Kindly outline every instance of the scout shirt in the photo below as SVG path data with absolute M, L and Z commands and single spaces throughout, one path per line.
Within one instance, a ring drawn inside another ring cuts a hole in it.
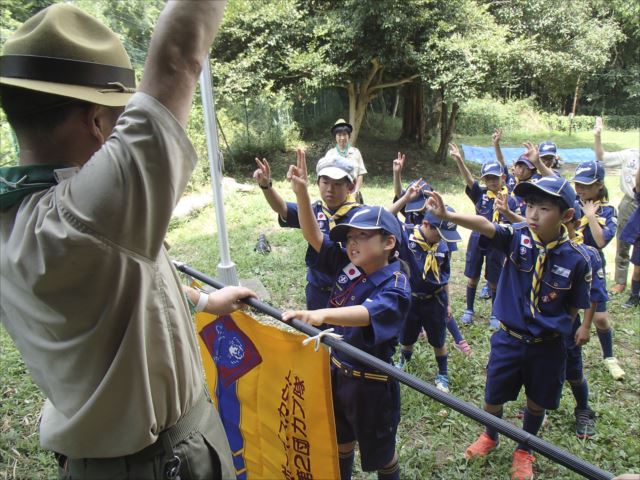
M 585 252 L 572 242 L 566 241 L 548 252 L 541 281 L 538 299 L 538 309 L 532 317 L 530 307 L 530 297 L 534 269 L 538 252 L 526 223 L 522 222 L 512 225 L 495 224 L 495 236 L 487 241 L 487 246 L 505 253 L 507 257 L 497 288 L 497 295 L 493 305 L 493 314 L 508 328 L 536 337 L 540 337 L 551 332 L 567 335 L 571 333 L 574 318 L 570 316 L 569 307 L 584 309 L 590 307 L 589 295 L 591 280 L 591 266 Z
M 602 227 L 605 246 L 615 237 L 617 228 L 617 212 L 614 206 L 608 204 L 603 202 L 598 209 L 596 213 L 599 223 Z M 584 244 L 591 246 L 601 251 L 601 256 L 603 265 L 607 265 L 601 248 L 597 246 L 588 223 L 581 231 L 584 237 Z M 582 218 L 584 222 L 588 221 L 584 215 Z M 582 202 L 579 203 L 583 206 Z
M 325 236 L 319 253 L 313 268 L 333 276 L 334 284 L 330 297 L 329 307 L 335 308 L 358 305 L 362 305 L 369 311 L 370 325 L 363 327 L 350 327 L 334 326 L 336 333 L 343 335 L 344 341 L 388 363 L 395 352 L 399 334 L 406 318 L 411 302 L 411 287 L 406 274 L 402 272 L 400 262 L 395 260 L 384 267 L 368 275 L 349 260 L 345 249 Z M 338 351 L 332 351 L 335 357 L 350 364 L 356 369 L 363 371 L 371 371 L 371 369 Z
M 471 188 L 467 187 L 465 188 L 465 192 L 474 204 L 476 212 L 476 214 L 484 217 L 493 222 L 493 215 L 494 211 L 493 207 L 494 203 L 494 199 L 489 198 L 487 193 L 488 189 L 485 187 L 481 187 L 477 181 L 475 181 Z M 511 211 L 518 213 L 516 200 L 512 196 L 508 196 L 508 205 Z M 499 216 L 498 223 L 508 223 L 507 219 L 501 213 Z
M 309 245 L 305 257 L 305 261 L 307 268 L 306 280 L 311 284 L 320 288 L 330 288 L 333 284 L 334 276 L 323 272 L 313 267 L 319 254 Z M 312 203 L 312 210 L 319 226 L 326 240 L 329 241 L 328 237 L 332 223 L 332 219 L 331 215 L 336 213 L 323 208 L 321 200 Z M 286 218 L 278 217 L 278 222 L 281 227 L 300 228 L 298 216 L 298 207 L 296 203 L 292 202 L 286 202 L 287 208 Z M 353 215 L 361 206 L 353 201 L 352 207 L 345 215 L 338 218 L 333 219 L 336 224 L 344 223 L 349 221 Z M 348 200 L 343 206 L 349 204 Z
M 160 432 L 176 423 L 202 396 L 205 386 L 193 323 L 179 277 L 163 244 L 172 211 L 186 186 L 198 158 L 183 129 L 167 109 L 150 95 L 135 93 L 107 141 L 73 177 L 63 171 L 57 182 L 50 171 L 51 186 L 12 200 L 12 205 L 4 204 L 0 216 L 0 318 L 20 352 L 33 379 L 46 397 L 40 428 L 41 447 L 75 458 L 105 458 L 132 454 L 155 442 Z
M 416 241 L 416 234 L 415 225 L 409 225 L 403 224 L 403 239 L 399 249 L 400 254 L 400 258 L 407 262 L 410 268 L 410 282 L 413 295 L 429 295 L 441 289 L 448 284 L 450 273 L 450 261 L 451 251 L 449 243 L 455 244 L 455 242 L 447 242 L 441 239 L 437 244 L 436 250 L 433 255 L 437 263 L 437 273 L 431 268 L 424 276 L 425 262 L 429 255 Z M 423 237 L 419 237 L 419 240 L 426 241 Z M 417 235 L 422 235 L 418 230 Z
M 606 287 L 605 274 L 599 251 L 595 248 L 584 244 L 578 244 L 578 246 L 584 250 L 588 256 L 592 270 L 592 279 L 590 291 L 590 302 L 600 303 L 609 301 L 609 299 Z

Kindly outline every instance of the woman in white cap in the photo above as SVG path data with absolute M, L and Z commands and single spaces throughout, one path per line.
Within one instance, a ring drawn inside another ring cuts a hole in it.
M 364 175 L 367 173 L 361 152 L 350 144 L 350 136 L 353 130 L 353 126 L 343 119 L 338 119 L 331 128 L 331 133 L 336 142 L 336 146 L 328 151 L 325 157 L 330 158 L 335 155 L 346 158 L 354 164 L 354 168 L 355 188 L 353 193 L 356 199 L 360 204 L 364 203 L 362 198 L 361 189 L 364 179 Z

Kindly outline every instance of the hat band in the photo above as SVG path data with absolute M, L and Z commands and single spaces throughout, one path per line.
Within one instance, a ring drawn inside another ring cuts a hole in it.
M 131 69 L 111 65 L 68 59 L 27 55 L 5 55 L 0 57 L 0 75 L 4 77 L 25 79 L 57 83 L 108 88 L 116 88 L 122 86 L 127 89 L 135 89 L 135 72 Z

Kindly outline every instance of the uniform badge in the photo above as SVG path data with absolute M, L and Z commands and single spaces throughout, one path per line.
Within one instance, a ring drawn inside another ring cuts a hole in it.
M 346 267 L 342 268 L 345 275 L 351 280 L 360 276 L 361 274 L 357 267 L 352 263 L 349 263 Z
M 410 242 L 409 244 L 409 248 L 412 250 L 414 250 L 416 246 L 415 242 Z
M 317 213 L 317 219 L 320 220 L 326 220 L 326 214 L 325 216 L 324 212 L 321 211 Z
M 590 269 L 586 274 L 585 277 L 585 281 L 589 283 L 592 281 L 592 274 Z
M 323 230 L 326 226 L 326 222 L 321 220 L 320 220 L 317 222 L 320 229 Z
M 543 303 L 548 303 L 550 301 L 549 296 L 545 295 L 541 299 Z
M 604 277 L 604 272 L 602 268 L 597 270 L 597 275 L 599 279 L 603 279 Z
M 531 238 L 525 235 L 522 235 L 521 238 L 521 246 L 523 246 L 527 248 L 532 248 L 532 242 Z
M 348 278 L 347 275 L 343 274 L 341 274 L 338 278 L 338 283 L 343 284 L 347 283 L 348 282 Z
M 554 292 L 550 292 L 549 296 L 549 300 L 552 301 L 556 299 L 558 294 L 556 293 L 558 292 L 552 291 Z
M 520 248 L 520 254 L 524 256 L 525 254 L 526 256 L 527 248 L 523 246 L 522 246 Z
M 569 278 L 571 272 L 572 271 L 568 269 L 557 265 L 553 265 L 551 272 L 554 274 L 556 274 L 566 278 Z

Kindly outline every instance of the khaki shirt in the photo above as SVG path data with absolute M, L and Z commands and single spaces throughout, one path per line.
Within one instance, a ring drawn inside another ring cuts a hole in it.
M 601 163 L 606 167 L 621 167 L 620 178 L 620 184 L 622 192 L 630 199 L 634 200 L 635 175 L 640 165 L 640 149 L 626 149 L 621 151 L 611 152 L 605 152 Z
M 177 274 L 163 245 L 171 214 L 186 185 L 196 162 L 196 155 L 181 126 L 161 104 L 147 94 L 135 93 L 109 139 L 77 174 L 48 189 L 36 192 L 0 215 L 0 291 L 1 319 L 22 355 L 35 382 L 46 396 L 40 429 L 42 447 L 75 458 L 120 456 L 134 453 L 154 442 L 159 432 L 172 425 L 198 400 L 204 389 L 198 347 L 188 306 Z
M 349 146 L 347 153 L 346 158 L 354 164 L 354 174 L 353 172 L 354 181 L 361 175 L 367 174 L 366 168 L 364 164 L 363 158 L 358 148 Z M 326 157 L 328 157 L 331 155 L 340 156 L 340 154 L 335 146 L 327 152 Z

